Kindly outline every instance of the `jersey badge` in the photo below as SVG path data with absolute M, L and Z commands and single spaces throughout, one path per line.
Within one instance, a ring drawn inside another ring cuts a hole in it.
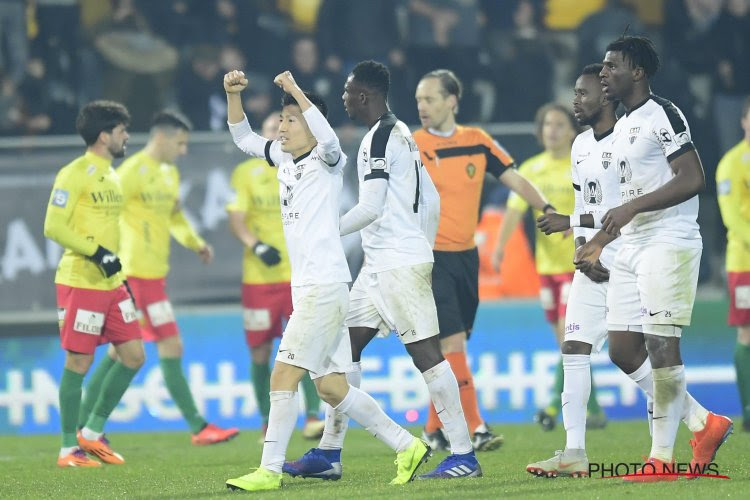
M 476 173 L 476 167 L 473 163 L 469 163 L 466 167 L 466 171 L 469 178 L 474 178 L 474 177 Z
M 306 166 L 303 164 L 299 164 L 301 165 L 296 165 L 295 169 L 295 173 L 294 176 L 296 180 L 300 180 L 304 172 L 304 167 Z
M 93 175 L 96 171 L 96 166 L 94 165 L 90 165 L 87 169 L 86 171 L 89 176 Z
M 717 187 L 717 191 L 719 195 L 726 195 L 730 194 L 731 188 L 731 180 L 729 179 L 725 179 L 719 183 Z
M 55 189 L 52 196 L 51 200 L 51 204 L 58 207 L 62 208 L 66 207 L 69 195 L 68 191 L 61 189 Z
M 612 159 L 612 153 L 610 152 L 602 152 L 602 165 L 605 170 L 610 166 Z
M 620 185 L 629 182 L 632 178 L 632 171 L 626 158 L 622 158 L 618 163 L 619 167 Z
M 585 188 L 585 199 L 587 204 L 592 205 L 597 205 L 601 204 L 603 196 L 601 187 L 600 183 L 598 179 L 586 179 L 584 184 Z
M 630 128 L 629 135 L 629 140 L 630 144 L 633 144 L 637 138 L 640 131 L 640 127 L 632 127 L 634 128 Z
M 690 142 L 690 138 L 687 132 L 681 132 L 674 137 L 674 140 L 677 145 L 680 146 L 684 145 Z
M 671 135 L 665 128 L 661 128 L 658 135 L 658 139 L 662 146 L 666 148 L 667 147 L 668 147 L 672 144 L 673 140 Z

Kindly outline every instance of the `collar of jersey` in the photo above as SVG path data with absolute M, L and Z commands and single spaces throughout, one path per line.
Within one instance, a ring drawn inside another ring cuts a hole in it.
M 598 142 L 605 138 L 611 134 L 613 133 L 614 127 L 613 127 L 608 130 L 600 135 L 598 135 L 595 133 L 593 134 L 596 141 Z
M 111 161 L 96 154 L 90 151 L 86 151 L 84 155 L 85 160 L 91 164 L 99 168 L 109 168 L 111 165 Z
M 429 127 L 427 129 L 428 133 L 429 133 L 436 136 L 446 138 L 451 136 L 456 132 L 457 128 L 455 125 L 451 130 L 447 132 L 443 132 L 433 128 Z
M 293 159 L 293 162 L 296 164 L 301 161 L 308 157 L 311 154 L 312 150 L 312 149 L 307 152 L 303 154 L 298 157 Z
M 643 101 L 632 107 L 632 109 L 626 111 L 626 116 L 628 116 L 638 109 L 639 108 L 646 104 L 653 96 L 654 95 L 650 93 Z

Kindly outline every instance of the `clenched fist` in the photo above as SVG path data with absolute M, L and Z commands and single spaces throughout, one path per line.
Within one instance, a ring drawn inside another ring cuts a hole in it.
M 285 93 L 291 94 L 294 89 L 298 87 L 290 71 L 284 71 L 276 76 L 274 79 L 274 83 L 282 89 Z
M 243 71 L 234 70 L 226 73 L 223 80 L 223 84 L 224 88 L 227 93 L 239 93 L 245 89 L 248 85 L 248 81 Z

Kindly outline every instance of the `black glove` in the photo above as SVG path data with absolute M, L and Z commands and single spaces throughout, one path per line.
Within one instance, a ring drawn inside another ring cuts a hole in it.
M 90 258 L 99 268 L 106 278 L 111 277 L 122 269 L 121 263 L 118 257 L 111 251 L 101 246 L 98 246 L 95 253 Z
M 253 252 L 268 266 L 273 266 L 278 264 L 281 260 L 280 253 L 276 248 L 266 244 L 260 241 L 258 241 L 252 248 Z

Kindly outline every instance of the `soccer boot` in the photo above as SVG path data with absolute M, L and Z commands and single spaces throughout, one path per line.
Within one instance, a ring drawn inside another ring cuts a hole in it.
M 228 489 L 236 490 L 255 491 L 259 491 L 276 490 L 282 488 L 282 474 L 273 472 L 261 466 L 250 473 L 240 477 L 227 480 L 226 485 Z
M 438 479 L 447 479 L 467 477 L 479 477 L 483 476 L 481 467 L 477 460 L 474 451 L 460 455 L 454 454 L 448 455 L 434 470 L 426 474 L 421 475 L 415 478 L 419 480 Z
M 423 441 L 415 437 L 409 447 L 405 450 L 398 453 L 394 463 L 397 465 L 397 476 L 389 483 L 392 485 L 402 485 L 407 483 L 413 481 L 417 471 L 421 464 L 425 463 L 429 459 L 432 454 L 431 448 Z
M 475 430 L 472 437 L 472 444 L 475 451 L 491 451 L 500 448 L 504 442 L 504 435 L 495 435 L 487 425 L 483 423 L 478 427 Z
M 341 450 L 324 450 L 317 448 L 312 448 L 297 460 L 284 463 L 282 469 L 283 472 L 293 477 L 314 478 L 326 480 L 339 480 L 342 476 L 342 466 L 340 458 Z
M 317 440 L 321 438 L 323 434 L 325 427 L 325 421 L 315 417 L 308 417 L 305 424 L 302 432 L 303 438 L 310 440 Z
M 595 413 L 588 413 L 586 421 L 586 430 L 593 430 L 604 429 L 608 422 L 607 418 L 604 412 L 600 411 Z
M 670 464 L 653 457 L 649 457 L 642 468 L 633 474 L 630 474 L 623 478 L 624 481 L 637 483 L 650 482 L 654 482 L 677 481 L 677 475 L 672 475 L 675 470 L 673 459 Z
M 706 421 L 704 429 L 694 433 L 694 439 L 690 440 L 690 445 L 693 451 L 693 455 L 690 465 L 691 471 L 702 471 L 707 465 L 713 461 L 719 448 L 729 437 L 733 430 L 733 424 L 732 420 L 724 416 L 709 412 Z M 689 479 L 694 479 L 696 476 L 688 476 Z
M 62 457 L 58 457 L 57 463 L 58 467 L 101 467 L 101 463 L 88 457 L 84 451 L 79 447 L 72 452 Z
M 423 429 L 422 438 L 430 447 L 434 451 L 446 451 L 450 449 L 450 444 L 446 438 L 441 428 L 429 433 Z
M 84 451 L 99 458 L 102 462 L 113 465 L 120 465 L 125 463 L 124 458 L 118 453 L 113 451 L 109 444 L 108 439 L 103 435 L 95 440 L 91 440 L 85 439 L 80 431 L 79 431 L 77 436 L 79 445 Z
M 534 421 L 540 425 L 544 431 L 551 431 L 555 428 L 556 424 L 556 415 L 552 413 L 549 409 L 541 409 L 536 413 L 534 417 Z
M 213 424 L 209 423 L 199 432 L 191 436 L 192 444 L 195 445 L 210 445 L 231 440 L 239 434 L 239 430 L 236 428 L 223 429 Z
M 577 478 L 589 476 L 589 463 L 584 449 L 567 449 L 565 450 L 557 450 L 552 458 L 527 465 L 526 471 L 536 476 L 549 478 L 562 477 L 570 477 Z

